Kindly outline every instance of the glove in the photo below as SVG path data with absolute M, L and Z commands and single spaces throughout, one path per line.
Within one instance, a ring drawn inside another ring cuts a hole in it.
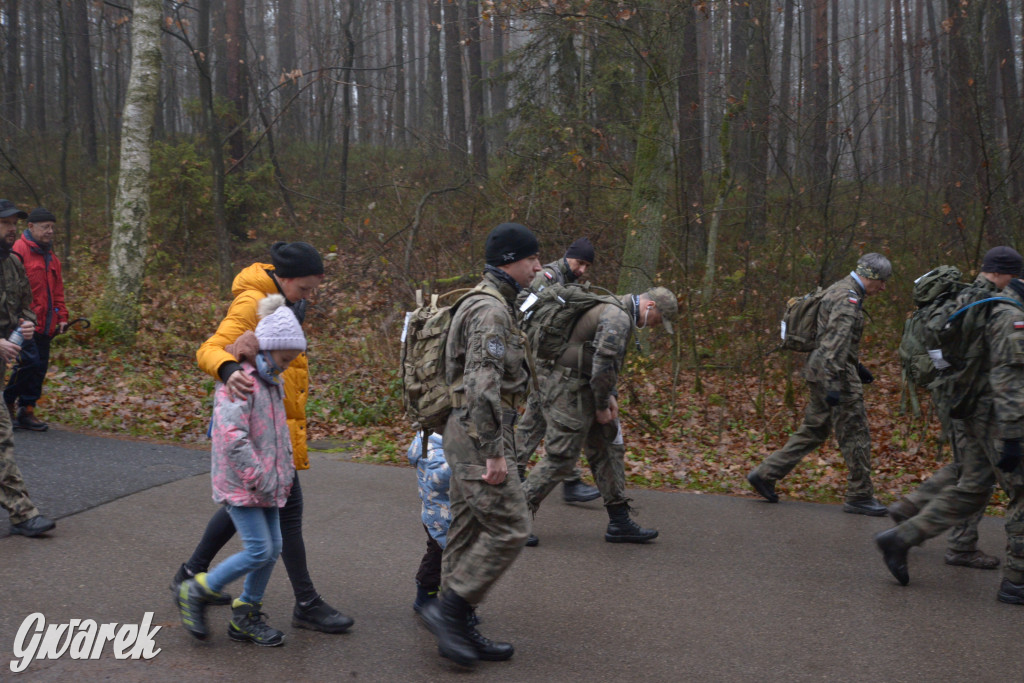
M 996 466 L 1001 470 L 1008 473 L 1013 471 L 1019 467 L 1022 459 L 1022 452 L 1019 440 L 1004 440 L 1002 455 Z
M 840 393 L 837 391 L 829 391 L 826 395 L 825 401 L 830 407 L 834 407 L 839 405 L 840 401 Z
M 858 362 L 857 367 L 857 373 L 860 380 L 863 384 L 869 384 L 874 381 L 874 377 L 872 373 L 862 364 Z

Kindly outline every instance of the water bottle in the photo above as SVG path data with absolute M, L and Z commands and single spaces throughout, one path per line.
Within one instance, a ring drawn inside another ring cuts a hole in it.
M 8 341 L 20 347 L 23 345 L 24 339 L 23 335 L 20 329 L 20 327 L 16 327 L 13 331 L 8 338 Z

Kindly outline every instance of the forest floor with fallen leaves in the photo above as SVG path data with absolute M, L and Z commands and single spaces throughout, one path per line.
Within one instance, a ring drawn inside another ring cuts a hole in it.
M 626 474 L 631 485 L 670 490 L 753 496 L 744 476 L 773 450 L 782 446 L 801 420 L 806 391 L 799 375 L 803 354 L 758 352 L 764 344 L 714 353 L 706 350 L 724 330 L 710 328 L 690 343 L 684 338 L 687 312 L 682 309 L 675 342 L 659 331 L 650 336 L 651 350 L 647 355 L 631 354 L 621 378 L 620 401 L 627 451 Z M 157 277 L 148 281 L 142 328 L 135 348 L 108 347 L 89 330 L 78 329 L 55 339 L 45 390 L 37 411 L 41 418 L 69 428 L 153 439 L 200 447 L 206 438 L 214 380 L 197 370 L 194 351 L 215 328 L 228 305 L 209 283 L 198 277 L 177 279 L 173 289 Z M 327 277 L 307 315 L 311 382 L 308 411 L 310 442 L 327 443 L 361 461 L 403 465 L 412 433 L 403 413 L 398 372 L 399 336 L 406 303 L 393 301 L 388 288 L 344 276 L 357 265 L 337 255 L 327 262 Z M 873 335 L 869 330 L 862 345 L 864 361 L 878 379 L 864 390 L 872 437 L 873 479 L 879 498 L 887 504 L 916 485 L 950 458 L 948 446 L 940 450 L 940 432 L 925 396 L 920 396 L 923 415 L 915 417 L 903 413 L 899 367 L 893 333 Z M 847 470 L 833 439 L 823 447 L 812 453 L 777 487 L 784 499 L 823 502 L 842 501 Z M 98 282 L 76 272 L 68 288 L 71 317 L 87 314 Z

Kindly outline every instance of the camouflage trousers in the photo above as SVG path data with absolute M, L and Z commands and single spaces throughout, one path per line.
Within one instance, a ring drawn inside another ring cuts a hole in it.
M 556 485 L 571 475 L 581 448 L 586 456 L 605 506 L 627 503 L 629 499 L 625 495 L 624 456 L 625 451 L 619 420 L 603 425 L 596 421 L 593 391 L 585 379 L 570 378 L 559 372 L 546 386 L 543 398 L 543 412 L 548 424 L 545 434 L 546 454 L 531 471 L 524 484 L 524 492 L 529 509 L 536 512 L 540 504 Z
M 23 479 L 14 459 L 13 431 L 9 412 L 6 408 L 0 407 L 0 505 L 9 513 L 11 524 L 19 524 L 38 515 L 38 511 L 30 499 Z M 4 365 L 0 362 L 0 375 Z
M 538 364 L 537 371 L 538 389 L 531 392 L 527 401 L 524 413 L 518 421 L 516 429 L 516 456 L 518 471 L 521 480 L 525 475 L 527 466 L 534 453 L 545 436 L 547 425 L 542 408 L 542 397 L 545 386 L 551 379 L 554 364 L 549 363 L 545 366 Z M 571 475 L 567 477 L 565 481 L 572 481 L 581 479 L 582 473 L 577 465 Z
M 954 422 L 953 434 L 960 460 L 960 472 L 956 484 L 945 488 L 928 502 L 920 513 L 897 527 L 898 538 L 911 545 L 918 545 L 983 510 L 989 499 L 994 484 L 999 482 L 1009 497 L 1005 519 L 1005 531 L 1007 536 L 1006 557 L 1003 569 L 1004 576 L 1014 583 L 1024 583 L 1024 467 L 1019 466 L 1014 472 L 1003 473 L 994 466 L 1000 458 L 1002 443 L 991 435 L 996 434 L 996 425 L 992 416 L 986 411 L 983 416 Z
M 826 442 L 834 428 L 835 436 L 848 470 L 845 500 L 849 502 L 870 499 L 874 494 L 870 475 L 871 463 L 871 441 L 862 392 L 842 392 L 838 406 L 831 407 L 825 402 L 827 391 L 823 383 L 808 381 L 809 395 L 803 422 L 797 431 L 792 434 L 783 448 L 771 454 L 755 471 L 763 479 L 772 482 L 782 479 L 808 454 Z
M 920 510 L 947 488 L 955 486 L 959 478 L 961 470 L 959 448 L 954 439 L 950 438 L 953 447 L 954 461 L 939 469 L 904 498 Z M 970 552 L 978 549 L 978 525 L 991 498 L 991 494 L 994 488 L 990 488 L 990 495 L 979 510 L 951 528 L 947 542 L 948 549 L 960 552 Z M 950 429 L 945 432 L 951 436 L 954 430 Z
M 479 604 L 493 585 L 512 564 L 523 548 L 531 529 L 531 523 L 520 481 L 515 472 L 513 426 L 504 427 L 503 441 L 509 475 L 500 485 L 489 484 L 481 479 L 486 472 L 486 463 L 463 424 L 465 410 L 455 410 L 449 418 L 443 436 L 444 453 L 451 470 L 449 495 L 451 519 L 442 560 L 441 591 L 451 590 L 471 604 Z

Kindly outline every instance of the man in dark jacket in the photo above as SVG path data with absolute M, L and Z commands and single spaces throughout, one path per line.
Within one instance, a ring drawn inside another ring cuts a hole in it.
M 67 330 L 68 313 L 65 303 L 61 264 L 53 249 L 54 230 L 56 218 L 48 209 L 36 208 L 28 216 L 29 227 L 14 244 L 13 250 L 22 260 L 32 292 L 32 309 L 36 316 L 37 326 L 32 340 L 26 342 L 4 390 L 4 400 L 11 415 L 14 427 L 36 431 L 46 431 L 49 425 L 35 417 L 35 406 L 41 396 L 43 383 L 48 369 L 51 339 Z M 16 414 L 14 410 L 16 400 L 19 406 Z
M 31 339 L 34 331 L 34 314 L 31 309 L 32 298 L 30 287 L 20 260 L 10 252 L 17 236 L 17 221 L 28 216 L 17 208 L 13 203 L 3 198 L 0 202 L 0 289 L 0 335 L 0 375 L 4 371 L 6 363 L 13 362 L 21 351 L 21 340 Z M 53 529 L 56 525 L 53 521 L 40 514 L 28 496 L 24 481 L 14 459 L 13 434 L 9 414 L 0 409 L 0 504 L 10 515 L 11 533 L 34 537 Z

